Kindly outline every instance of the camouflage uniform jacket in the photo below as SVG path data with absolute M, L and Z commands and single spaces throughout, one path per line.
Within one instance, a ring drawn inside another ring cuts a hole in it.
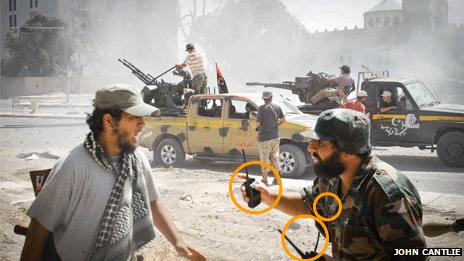
M 341 214 L 337 219 L 331 222 L 324 222 L 328 227 L 332 249 L 333 257 L 339 260 L 402 260 L 400 256 L 393 256 L 394 248 L 404 248 L 427 247 L 422 228 L 422 207 L 419 195 L 412 183 L 401 172 L 372 155 L 362 166 L 345 196 L 340 195 L 341 181 L 339 177 L 329 180 L 318 177 L 311 188 L 307 188 L 309 200 L 302 189 L 301 193 L 302 198 L 306 199 L 312 209 L 313 202 L 317 195 L 323 192 L 331 192 L 338 195 L 342 202 L 343 206 Z M 318 201 L 318 213 L 323 216 L 329 218 L 335 215 L 338 209 L 338 203 L 331 197 L 325 196 Z M 423 257 L 416 257 L 408 256 L 406 260 L 423 260 Z

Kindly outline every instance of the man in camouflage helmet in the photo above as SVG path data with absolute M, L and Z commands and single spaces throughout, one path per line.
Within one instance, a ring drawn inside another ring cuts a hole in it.
M 424 248 L 426 244 L 422 228 L 422 207 L 419 195 L 412 183 L 400 172 L 390 165 L 380 160 L 371 154 L 371 148 L 369 142 L 369 121 L 366 115 L 356 111 L 339 108 L 325 111 L 320 114 L 314 130 L 310 130 L 302 133 L 303 137 L 309 141 L 308 150 L 312 154 L 314 171 L 317 177 L 311 187 L 306 188 L 307 194 L 303 190 L 299 192 L 284 192 L 276 208 L 290 215 L 307 214 L 308 210 L 303 203 L 305 199 L 311 207 L 318 194 L 325 192 L 331 192 L 339 196 L 342 203 L 342 211 L 339 217 L 331 222 L 326 222 L 332 245 L 332 257 L 325 254 L 325 260 L 421 260 L 425 258 L 410 256 L 405 257 L 393 256 L 396 248 Z M 330 218 L 337 213 L 338 205 L 333 197 L 323 197 L 318 203 L 318 213 L 325 217 Z M 272 204 L 277 196 L 277 191 L 260 184 L 256 184 L 255 188 L 260 191 L 262 203 Z M 249 201 L 244 192 L 244 201 Z M 311 209 L 310 214 L 315 215 Z

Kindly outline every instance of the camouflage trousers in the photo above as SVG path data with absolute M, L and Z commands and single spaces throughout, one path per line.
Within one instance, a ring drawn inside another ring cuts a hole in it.
M 260 161 L 265 162 L 273 166 L 276 170 L 277 171 L 279 171 L 279 152 L 280 138 L 276 138 L 276 139 L 260 142 L 258 142 L 259 156 L 260 154 Z M 261 168 L 262 172 L 267 173 L 269 173 L 270 170 L 267 168 L 262 166 Z
M 324 89 L 323 89 L 317 93 L 312 97 L 311 98 L 311 102 L 313 105 L 316 104 L 320 103 L 323 100 L 330 97 L 336 97 L 337 95 L 337 89 L 330 88 L 326 88 Z
M 201 94 L 205 93 L 207 82 L 207 77 L 203 72 L 202 74 L 198 74 L 193 77 L 192 82 L 192 87 L 195 91 L 195 94 Z

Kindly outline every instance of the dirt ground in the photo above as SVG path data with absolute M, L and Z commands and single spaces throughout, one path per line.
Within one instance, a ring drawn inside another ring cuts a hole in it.
M 162 193 L 162 200 L 170 211 L 181 234 L 211 260 L 290 260 L 281 247 L 280 236 L 276 229 L 282 229 L 290 217 L 273 210 L 265 214 L 256 216 L 243 213 L 234 206 L 228 193 L 228 186 L 230 175 L 239 164 L 188 160 L 182 168 L 153 168 L 153 176 Z M 69 126 L 61 128 L 1 128 L 0 144 L 1 169 L 0 176 L 0 260 L 18 260 L 25 237 L 13 233 L 14 224 L 29 224 L 25 212 L 34 198 L 28 174 L 29 171 L 52 167 L 56 161 L 56 156 L 60 156 L 82 141 L 86 130 L 86 126 Z M 156 238 L 139 251 L 148 260 L 182 260 L 159 232 Z M 306 250 L 313 249 L 316 239 L 316 229 L 307 221 L 300 220 L 291 227 L 287 235 Z M 450 233 L 440 237 L 427 239 L 429 247 L 455 247 L 463 244 L 455 242 L 464 242 L 464 233 L 456 234 Z M 456 218 L 455 213 L 442 211 L 425 206 L 424 222 L 450 220 Z M 238 197 L 239 182 L 234 182 L 234 194 Z M 28 158 L 32 152 L 40 158 L 37 159 Z M 258 173 L 258 168 L 251 168 L 250 173 Z M 435 260 L 463 260 L 448 258 L 444 259 L 436 258 Z M 321 239 L 319 250 L 325 242 Z M 151 158 L 150 152 L 146 151 L 147 155 Z M 66 135 L 62 134 L 64 128 Z

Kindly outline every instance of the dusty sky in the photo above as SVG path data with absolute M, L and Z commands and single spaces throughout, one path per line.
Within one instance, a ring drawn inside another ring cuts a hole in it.
M 356 25 L 363 28 L 363 14 L 382 0 L 293 0 L 281 0 L 287 7 L 288 11 L 292 14 L 312 33 L 316 30 L 321 31 L 327 29 L 331 31 L 335 28 L 342 29 L 346 26 L 351 29 Z M 449 23 L 464 24 L 464 16 L 461 10 L 464 9 L 464 0 L 448 0 L 449 6 Z M 209 0 L 206 7 L 207 12 L 213 10 L 218 6 L 229 0 Z M 181 7 L 184 11 L 192 6 L 192 0 L 180 0 Z M 197 0 L 198 8 L 202 8 L 202 1 Z M 401 2 L 401 0 L 396 1 Z
M 363 14 L 371 8 L 381 1 L 381 0 L 303 0 L 281 0 L 287 7 L 288 11 L 298 18 L 306 27 L 310 32 L 314 32 L 316 30 L 322 31 L 327 28 L 330 31 L 335 28 L 342 29 L 346 26 L 351 29 L 356 25 L 359 27 L 363 27 Z M 464 0 L 448 0 L 449 10 L 449 23 L 464 24 L 464 15 L 462 11 L 464 8 Z M 401 2 L 401 0 L 396 1 Z
M 349 0 L 351 1 L 342 0 L 281 0 L 287 7 L 288 11 L 300 20 L 310 32 L 314 32 L 316 30 L 322 31 L 326 29 L 330 31 L 335 28 L 342 29 L 346 26 L 351 29 L 356 25 L 359 27 L 363 27 L 363 13 L 368 10 L 379 2 L 379 0 Z

